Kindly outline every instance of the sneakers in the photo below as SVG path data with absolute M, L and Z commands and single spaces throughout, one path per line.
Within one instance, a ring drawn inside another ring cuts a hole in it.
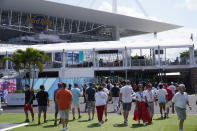
M 73 120 L 76 120 L 75 116 L 74 118 L 73 116 Z
M 97 124 L 100 126 L 103 124 L 100 122 Z
M 127 127 L 128 125 L 128 121 L 126 120 L 125 119 L 124 123 Z
M 39 125 L 42 123 L 38 122 L 38 126 Z
M 146 126 L 146 123 L 143 123 L 143 126 Z
M 106 116 L 105 121 L 108 121 L 108 117 L 107 118 Z
M 35 122 L 34 118 L 33 120 L 32 118 L 32 122 Z
M 140 120 L 138 120 L 138 124 L 140 124 Z
M 47 120 L 45 120 L 44 123 L 47 123 Z
M 57 121 L 55 119 L 54 126 L 57 126 Z
M 81 118 L 81 114 L 78 118 L 79 120 Z
M 30 122 L 29 119 L 26 119 L 25 122 Z

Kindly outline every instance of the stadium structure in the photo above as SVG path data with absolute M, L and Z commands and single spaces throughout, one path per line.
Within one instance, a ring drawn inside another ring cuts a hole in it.
M 143 34 L 160 32 L 180 28 L 180 26 L 151 20 L 100 11 L 79 7 L 42 0 L 0 0 L 0 41 L 1 45 L 0 50 L 0 59 L 2 60 L 3 56 L 12 54 L 18 49 L 25 49 L 29 47 L 45 51 L 51 59 L 51 62 L 45 64 L 45 69 L 43 73 L 36 72 L 38 78 L 44 77 L 57 78 L 98 78 L 97 80 L 101 81 L 106 78 L 108 79 L 113 77 L 113 80 L 123 79 L 141 80 L 142 82 L 144 78 L 156 79 L 150 76 L 155 76 L 159 78 L 163 77 L 171 81 L 184 81 L 187 85 L 191 87 L 190 90 L 195 91 L 197 78 L 195 77 L 196 71 L 196 61 L 194 55 L 194 48 L 193 43 L 168 43 L 171 45 L 161 46 L 153 46 L 151 42 L 145 46 L 138 46 L 139 43 L 125 42 L 118 41 L 120 38 L 139 35 Z M 177 57 L 171 59 L 169 55 L 170 49 L 177 49 L 182 48 L 189 50 L 190 55 L 186 58 Z M 1 64 L 0 66 L 2 74 L 13 70 L 11 62 L 6 62 L 6 69 Z M 180 75 L 167 76 L 166 74 L 172 72 L 178 72 Z M 55 84 L 49 80 L 48 89 L 50 89 L 50 85 Z M 134 55 L 135 49 L 139 52 L 138 56 Z M 37 87 L 44 83 L 38 81 Z M 146 55 L 142 53 L 146 51 Z M 57 82 L 55 78 L 53 82 Z
M 118 14 L 99 11 L 85 8 L 62 4 L 44 0 L 0 0 L 0 38 L 1 42 L 25 44 L 44 43 L 42 44 L 51 43 L 58 43 L 63 41 L 68 42 L 80 42 L 103 41 L 108 41 L 119 40 L 119 38 L 137 35 L 164 31 L 172 29 L 179 28 L 180 26 L 150 20 L 146 19 L 142 19 Z M 59 37 L 55 39 L 50 39 L 51 35 Z M 39 35 L 42 34 L 40 39 Z M 49 35 L 49 38 L 46 36 Z

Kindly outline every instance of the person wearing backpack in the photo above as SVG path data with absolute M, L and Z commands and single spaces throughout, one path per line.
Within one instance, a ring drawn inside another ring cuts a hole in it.
M 26 83 L 25 88 L 25 99 L 24 110 L 26 118 L 25 122 L 29 122 L 28 113 L 29 110 L 31 113 L 32 118 L 32 122 L 34 122 L 34 118 L 33 105 L 33 101 L 35 98 L 34 92 L 30 90 L 29 84 L 28 86 Z

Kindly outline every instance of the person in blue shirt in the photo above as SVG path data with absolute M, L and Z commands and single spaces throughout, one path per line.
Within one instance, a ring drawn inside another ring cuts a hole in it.
M 79 110 L 78 111 L 78 116 L 79 114 L 78 119 L 82 118 L 81 117 L 80 112 L 79 99 L 80 95 L 81 97 L 81 92 L 79 88 L 78 89 L 78 84 L 75 83 L 74 86 L 75 87 L 71 89 L 72 97 L 72 108 L 73 120 L 75 120 L 75 109 Z

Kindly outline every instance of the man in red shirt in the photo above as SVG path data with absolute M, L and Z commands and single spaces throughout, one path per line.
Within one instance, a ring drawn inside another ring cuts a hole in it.
M 166 107 L 167 111 L 166 109 L 167 112 L 165 114 L 167 115 L 164 117 L 168 117 L 169 112 L 169 108 L 170 108 L 172 104 L 171 99 L 172 101 L 173 95 L 172 90 L 166 86 L 165 85 L 164 90 L 165 88 L 168 94 L 166 100 Z
M 69 117 L 69 112 L 71 108 L 72 94 L 69 90 L 66 89 L 66 83 L 62 83 L 62 88 L 57 92 L 55 97 L 58 104 L 58 108 L 61 119 L 61 120 L 63 127 L 62 131 L 66 131 Z M 65 126 L 66 123 L 66 128 Z

